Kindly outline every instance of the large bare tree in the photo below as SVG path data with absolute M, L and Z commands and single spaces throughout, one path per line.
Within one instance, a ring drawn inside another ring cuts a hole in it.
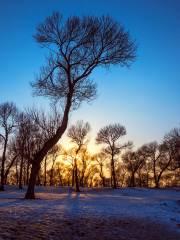
M 27 200 L 35 198 L 34 189 L 39 166 L 45 156 L 52 147 L 57 143 L 64 133 L 67 127 L 69 114 L 70 111 L 78 108 L 83 101 L 89 101 L 95 98 L 96 94 L 96 85 L 90 78 L 91 73 L 98 67 L 108 67 L 112 65 L 128 66 L 135 58 L 136 47 L 134 41 L 130 38 L 129 33 L 125 30 L 123 26 L 119 24 L 110 17 L 109 16 L 97 17 L 92 16 L 82 17 L 73 16 L 64 20 L 61 14 L 55 13 L 49 17 L 41 24 L 37 28 L 35 36 L 36 41 L 42 46 L 48 49 L 49 55 L 46 65 L 42 67 L 39 75 L 36 80 L 32 84 L 35 95 L 45 96 L 56 102 L 60 102 L 62 107 L 62 120 L 55 134 L 45 141 L 41 149 L 34 155 L 32 163 L 32 169 L 29 183 L 26 195 Z
M 104 127 L 100 129 L 97 135 L 96 139 L 96 143 L 99 144 L 105 144 L 106 146 L 103 151 L 111 156 L 111 174 L 112 186 L 114 189 L 117 188 L 116 176 L 115 167 L 115 157 L 119 154 L 120 154 L 122 150 L 132 145 L 132 143 L 130 142 L 124 144 L 120 144 L 119 141 L 119 140 L 122 136 L 126 135 L 126 131 L 125 127 L 119 124 L 111 124 L 109 125 Z

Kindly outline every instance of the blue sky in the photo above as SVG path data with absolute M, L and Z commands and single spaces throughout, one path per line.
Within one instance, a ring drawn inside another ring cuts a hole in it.
M 80 118 L 91 123 L 93 137 L 100 127 L 110 123 L 117 122 L 125 125 L 128 134 L 127 138 L 134 141 L 135 145 L 138 146 L 146 142 L 162 139 L 164 134 L 174 127 L 179 126 L 180 122 L 180 29 L 180 1 L 176 0 L 63 0 L 0 0 L 0 7 L 0 97 L 0 102 L 7 101 L 13 101 L 21 108 L 34 104 L 44 106 L 44 100 L 39 98 L 33 98 L 31 92 L 29 82 L 33 80 L 40 67 L 44 61 L 44 50 L 37 45 L 32 36 L 35 32 L 35 27 L 54 11 L 59 11 L 66 17 L 70 15 L 84 15 L 91 14 L 99 16 L 103 14 L 109 14 L 116 20 L 123 24 L 138 44 L 137 61 L 129 68 L 112 67 L 109 71 L 100 69 L 96 70 L 91 77 L 98 83 L 98 98 L 89 105 L 84 103 L 79 110 L 71 114 L 71 123 Z

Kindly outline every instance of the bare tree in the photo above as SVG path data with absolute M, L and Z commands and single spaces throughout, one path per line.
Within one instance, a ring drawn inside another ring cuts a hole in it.
M 95 162 L 96 160 L 98 167 L 99 165 L 99 175 L 101 179 L 102 183 L 102 186 L 105 187 L 106 183 L 105 185 L 105 180 L 104 171 L 105 163 L 107 156 L 106 158 L 106 153 L 105 155 L 102 151 L 102 153 L 97 154 L 94 156 Z
M 5 173 L 6 152 L 7 152 L 8 143 L 10 136 L 14 131 L 15 128 L 17 124 L 16 123 L 17 109 L 14 103 L 5 102 L 5 103 L 0 104 L 0 137 L 2 142 L 3 148 L 1 160 L 1 181 L 0 190 L 3 191 L 4 191 Z
M 70 173 L 71 177 L 71 186 L 74 187 L 74 181 L 75 183 L 74 178 L 75 178 L 74 171 L 75 171 L 74 166 L 75 153 L 74 148 L 71 148 L 67 150 L 63 149 L 63 154 L 62 152 L 63 157 L 63 161 L 67 163 L 65 164 L 70 166 L 69 167 L 71 174 Z
M 8 153 L 7 151 L 8 158 L 6 162 L 7 162 L 6 166 L 7 164 L 4 174 L 4 183 L 7 184 L 7 182 L 8 176 L 15 162 L 19 155 L 19 152 L 16 145 L 15 139 L 16 138 L 12 139 L 8 145 Z
M 91 154 L 88 152 L 87 147 L 88 146 L 84 146 L 81 150 L 79 154 L 79 174 L 80 182 L 80 186 L 83 187 L 86 185 L 85 178 L 87 171 L 89 167 L 92 163 L 93 162 L 93 158 Z
M 173 128 L 169 133 L 165 135 L 163 143 L 164 149 L 167 152 L 170 163 L 168 167 L 169 170 L 172 171 L 177 170 L 175 169 L 180 169 L 180 128 Z
M 79 187 L 78 170 L 78 166 L 77 161 L 78 155 L 79 153 L 86 144 L 87 142 L 87 134 L 88 134 L 90 130 L 90 126 L 89 123 L 83 123 L 83 121 L 79 121 L 74 125 L 72 125 L 68 130 L 67 136 L 68 134 L 68 136 L 75 145 L 75 152 L 74 163 L 74 167 L 75 185 L 75 191 L 78 192 L 80 191 Z
M 19 114 L 18 119 L 18 131 L 16 137 L 16 144 L 19 151 L 20 162 L 19 179 L 19 189 L 22 189 L 23 171 L 23 169 L 25 165 L 25 159 L 27 152 L 27 148 L 26 150 L 28 140 L 30 140 L 27 138 L 31 137 L 29 135 L 30 128 L 29 130 L 30 125 L 29 123 L 29 119 L 26 114 L 22 112 L 22 113 Z
M 164 152 L 162 151 L 162 147 L 156 142 L 151 142 L 151 143 L 143 145 L 141 148 L 142 149 L 142 153 L 146 156 L 146 158 L 151 164 L 152 165 L 152 169 L 154 181 L 156 187 L 159 187 L 159 184 L 161 176 L 165 169 L 162 172 L 162 168 L 160 171 L 162 160 L 163 162 L 164 156 Z
M 81 18 L 77 17 L 70 17 L 65 21 L 63 20 L 62 15 L 55 13 L 49 17 L 41 24 L 37 27 L 37 31 L 35 38 L 42 46 L 48 48 L 50 53 L 46 66 L 42 67 L 39 77 L 36 80 L 32 85 L 33 86 L 35 95 L 45 96 L 56 102 L 60 102 L 62 106 L 62 120 L 55 134 L 45 141 L 42 147 L 34 156 L 29 184 L 27 189 L 26 198 L 35 198 L 34 192 L 34 188 L 39 167 L 40 164 L 49 150 L 57 143 L 64 133 L 67 127 L 69 112 L 74 109 L 78 108 L 83 101 L 89 101 L 95 98 L 96 94 L 96 84 L 89 78 L 94 69 L 98 67 L 108 67 L 112 65 L 128 66 L 135 58 L 136 47 L 134 43 L 131 39 L 128 32 L 120 25 L 111 18 L 107 16 L 99 17 L 90 16 Z
M 128 147 L 132 146 L 132 143 L 130 142 L 123 144 L 119 144 L 119 140 L 122 136 L 126 135 L 126 131 L 125 127 L 120 125 L 121 124 L 111 124 L 107 126 L 100 129 L 97 135 L 96 139 L 96 143 L 99 144 L 105 144 L 107 147 L 104 148 L 104 152 L 110 155 L 111 157 L 111 172 L 112 186 L 113 188 L 117 188 L 116 176 L 115 167 L 115 157 L 120 154 L 122 150 Z
M 122 187 L 126 185 L 126 179 L 128 172 L 126 168 L 124 163 L 120 161 L 118 163 L 116 173 L 117 171 L 116 175 L 118 186 Z
M 146 158 L 150 161 L 152 165 L 152 169 L 154 180 L 155 187 L 158 188 L 160 187 L 160 181 L 164 172 L 169 169 L 169 171 L 173 163 L 173 157 L 175 152 L 171 149 L 172 145 L 171 144 L 169 145 L 166 139 L 165 141 L 161 144 L 156 143 L 158 142 L 154 142 L 147 144 L 146 143 L 143 147 L 145 155 L 146 153 Z
M 52 161 L 52 165 L 50 171 L 50 177 L 49 184 L 50 186 L 54 185 L 54 179 L 53 181 L 54 175 L 54 171 L 55 161 L 56 161 L 58 156 L 60 152 L 60 147 L 57 145 L 53 146 L 53 148 L 49 151 L 48 155 L 51 159 Z
M 144 163 L 144 158 L 140 153 L 140 151 L 135 152 L 129 151 L 127 151 L 122 157 L 122 161 L 123 161 L 127 169 L 130 173 L 130 181 L 129 186 L 131 187 L 135 187 L 135 175 L 140 168 Z

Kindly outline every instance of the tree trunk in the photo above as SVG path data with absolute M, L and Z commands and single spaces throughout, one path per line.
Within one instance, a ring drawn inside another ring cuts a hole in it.
M 60 170 L 58 176 L 59 174 L 59 186 L 63 186 L 62 176 L 61 175 Z
M 40 174 L 40 170 L 38 173 L 37 179 L 37 183 L 35 183 L 39 186 L 41 186 L 41 181 Z
M 155 184 L 155 188 L 159 188 L 159 180 L 157 180 Z
M 162 174 L 162 172 L 161 172 L 156 179 L 155 188 L 159 188 L 160 186 L 160 181 Z
M 3 153 L 2 158 L 1 173 L 1 180 L 0 191 L 4 191 L 4 183 L 5 179 L 4 175 L 4 171 L 6 158 L 6 152 L 8 140 L 8 135 L 6 134 L 4 145 Z
M 149 173 L 146 173 L 146 185 L 148 189 L 149 186 Z
M 54 184 L 54 178 L 53 180 L 54 174 L 54 168 L 55 160 L 57 159 L 53 158 L 53 161 L 52 166 L 50 172 L 50 186 L 53 186 Z
M 22 177 L 23 171 L 24 157 L 24 152 L 22 149 L 21 156 L 20 168 L 19 181 L 19 189 L 20 189 L 24 188 L 22 186 Z
M 17 186 L 19 182 L 19 178 L 18 167 L 18 159 L 16 159 L 16 166 L 15 164 L 16 170 L 16 184 Z
M 44 170 L 44 186 L 46 186 L 47 182 L 46 173 L 47 175 L 47 157 L 45 157 Z
M 58 170 L 59 182 L 59 186 L 63 186 L 63 183 L 61 174 L 61 170 L 59 166 L 59 163 L 58 165 Z
M 104 166 L 100 165 L 100 177 L 102 181 L 102 186 L 105 187 L 105 179 L 103 173 L 103 167 Z
M 72 187 L 74 187 L 75 179 L 75 171 L 73 166 L 72 173 Z
M 53 137 L 46 141 L 42 148 L 36 153 L 33 160 L 32 159 L 33 165 L 32 163 L 31 173 L 30 177 L 27 191 L 25 197 L 27 199 L 34 199 L 35 197 L 34 190 L 36 182 L 36 179 L 40 165 L 44 158 L 47 154 L 50 149 L 57 143 L 64 133 L 67 127 L 68 121 L 68 117 L 71 106 L 71 103 L 73 94 L 73 90 L 70 90 L 72 91 L 68 94 L 66 106 L 65 107 L 64 114 L 61 126 L 58 129 L 56 133 Z
M 53 178 L 53 174 L 54 176 L 53 172 L 53 168 L 51 168 L 50 172 L 50 176 L 49 185 L 52 186 L 53 186 L 53 181 L 54 183 Z
M 80 192 L 79 185 L 78 174 L 77 163 L 75 158 L 75 190 L 76 192 Z
M 80 186 L 83 187 L 84 187 L 84 172 L 83 170 L 82 175 L 80 179 Z
M 40 164 L 38 164 L 38 160 L 37 162 L 33 162 L 32 165 L 32 167 L 30 177 L 28 186 L 27 191 L 25 197 L 27 199 L 35 199 L 34 188 L 35 190 L 36 178 L 37 176 L 40 168 Z
M 105 179 L 103 175 L 101 173 L 100 175 L 102 182 L 102 187 L 105 187 Z
M 132 172 L 131 178 L 130 181 L 130 187 L 135 187 L 135 172 Z
M 104 188 L 105 186 L 105 179 L 106 178 L 102 177 L 102 184 Z
M 28 159 L 26 173 L 26 185 L 28 185 L 29 181 L 29 172 L 30 164 L 30 160 Z
M 5 174 L 4 173 L 5 184 L 7 184 L 7 180 L 9 172 L 15 161 L 18 155 L 15 155 L 7 168 Z
M 111 172 L 112 178 L 112 188 L 115 189 L 117 188 L 116 177 L 115 169 L 114 162 L 114 157 L 112 154 L 111 165 L 111 170 L 112 174 Z
M 139 187 L 142 187 L 142 179 L 141 172 L 139 170 L 138 177 L 139 183 Z

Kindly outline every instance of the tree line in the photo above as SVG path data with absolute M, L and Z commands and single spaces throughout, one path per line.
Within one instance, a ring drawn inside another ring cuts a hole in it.
M 153 142 L 145 144 L 136 150 L 133 150 L 133 142 L 122 143 L 122 137 L 127 134 L 125 127 L 119 124 L 111 124 L 101 128 L 98 132 L 95 141 L 101 147 L 98 153 L 91 153 L 88 147 L 89 141 L 90 124 L 81 120 L 70 126 L 67 130 L 67 136 L 70 142 L 71 147 L 67 149 L 62 144 L 56 144 L 48 153 L 41 163 L 36 180 L 36 185 L 51 186 L 72 186 L 76 192 L 80 191 L 80 187 L 110 187 L 114 188 L 121 187 L 162 187 L 179 186 L 180 164 L 180 128 L 175 128 L 165 135 L 161 143 Z M 44 114 L 34 109 L 29 109 L 24 112 L 19 112 L 14 104 L 6 102 L 0 105 L 1 143 L 2 155 L 0 159 L 1 163 L 1 190 L 3 190 L 5 184 L 11 184 L 18 185 L 21 190 L 24 186 L 28 185 L 31 167 L 32 154 L 39 150 L 46 139 L 49 135 L 53 135 L 60 118 L 56 109 L 53 109 L 53 118 Z
M 118 124 L 106 126 L 99 131 L 95 142 L 102 145 L 103 149 L 101 153 L 94 156 L 87 152 L 85 141 L 89 128 L 89 124 L 79 123 L 75 126 L 71 126 L 67 134 L 75 146 L 70 152 L 64 151 L 60 153 L 65 161 L 56 162 L 56 156 L 59 155 L 59 148 L 58 143 L 64 134 L 68 126 L 69 118 L 69 114 L 79 108 L 83 102 L 89 102 L 95 99 L 97 92 L 97 85 L 91 78 L 91 74 L 98 68 L 109 68 L 114 65 L 122 67 L 130 66 L 136 57 L 137 45 L 123 25 L 117 22 L 109 16 L 100 16 L 102 17 L 88 16 L 81 17 L 73 16 L 64 19 L 62 14 L 55 12 L 38 25 L 34 37 L 35 41 L 42 47 L 46 49 L 46 60 L 35 80 L 31 84 L 34 96 L 41 96 L 49 99 L 51 107 L 50 111 L 40 111 L 32 108 L 20 113 L 14 104 L 7 102 L 0 105 L 0 143 L 2 148 L 1 165 L 1 190 L 4 190 L 4 184 L 10 182 L 18 184 L 21 189 L 24 184 L 28 185 L 25 199 L 35 199 L 35 185 L 41 183 L 52 185 L 57 184 L 58 178 L 62 185 L 74 185 L 76 190 L 79 191 L 79 186 L 89 186 L 100 183 L 94 179 L 99 168 L 99 175 L 104 185 L 110 185 L 114 188 L 129 182 L 126 172 L 131 172 L 130 182 L 132 186 L 136 184 L 136 174 L 144 171 L 140 171 L 141 166 L 149 166 L 144 162 L 150 162 L 151 157 L 157 154 L 161 156 L 154 160 L 154 174 L 157 184 L 162 178 L 164 169 L 171 168 L 177 170 L 176 161 L 179 157 L 175 157 L 177 153 L 171 153 L 171 160 L 168 160 L 168 145 L 160 145 L 155 143 L 144 147 L 146 154 L 139 157 L 140 152 L 132 152 L 130 142 L 119 145 L 119 138 L 127 133 L 125 128 Z M 128 153 L 121 158 L 124 163 L 122 168 L 118 160 L 120 153 L 128 149 Z M 110 170 L 110 182 L 106 178 L 104 170 L 105 167 Z M 51 155 L 52 163 L 50 170 L 48 162 Z M 165 158 L 167 161 L 163 168 L 163 163 Z M 118 169 L 124 169 L 124 174 Z M 152 148 L 157 151 L 151 153 Z M 159 174 L 156 171 L 162 168 Z M 141 183 L 144 184 L 143 175 Z M 142 161 L 143 157 L 147 160 Z M 70 162 L 70 165 L 64 162 Z M 122 178 L 122 175 L 124 180 L 118 180 Z

